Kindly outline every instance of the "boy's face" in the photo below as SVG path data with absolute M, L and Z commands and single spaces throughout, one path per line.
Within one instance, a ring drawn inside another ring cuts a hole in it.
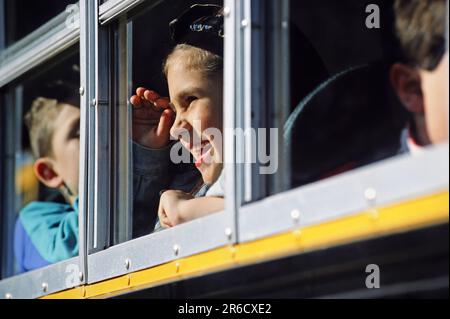
M 442 60 L 439 66 L 432 72 L 412 67 L 404 64 L 398 63 L 391 66 L 390 75 L 391 83 L 405 108 L 413 115 L 415 128 L 415 142 L 422 146 L 433 144 L 439 144 L 448 141 L 448 119 L 449 97 L 448 86 L 449 82 L 448 73 L 448 52 Z
M 54 125 L 54 129 L 52 143 L 53 157 L 52 155 L 53 165 L 53 169 L 56 174 L 60 176 L 62 180 L 74 195 L 78 195 L 79 166 L 80 130 L 80 111 L 78 107 L 66 104 L 55 120 Z
M 436 70 L 431 72 L 425 71 L 421 71 L 422 85 L 426 122 L 428 133 L 431 139 L 434 144 L 442 143 L 448 141 L 448 134 L 449 98 L 449 53 L 447 52 Z
M 176 114 L 176 118 L 170 134 L 175 138 L 179 138 L 184 147 L 190 151 L 196 161 L 196 165 L 202 175 L 204 182 L 209 183 L 213 183 L 219 176 L 223 166 L 222 161 L 222 136 L 216 136 L 222 133 L 223 119 L 222 102 L 222 80 L 219 75 L 211 77 L 205 76 L 202 72 L 186 67 L 183 62 L 174 63 L 168 70 L 168 82 L 171 101 L 175 109 Z M 188 132 L 189 136 L 182 134 Z

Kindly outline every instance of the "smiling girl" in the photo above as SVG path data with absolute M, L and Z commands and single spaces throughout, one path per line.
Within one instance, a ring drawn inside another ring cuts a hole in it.
M 196 167 L 200 172 L 204 182 L 208 189 L 204 197 L 199 197 L 179 191 L 167 191 L 162 195 L 158 212 L 161 226 L 166 228 L 222 210 L 224 206 L 222 147 L 221 140 L 215 136 L 206 132 L 211 131 L 223 132 L 223 58 L 209 51 L 185 44 L 179 44 L 168 57 L 164 67 L 164 71 L 168 82 L 171 104 L 176 116 L 171 132 L 172 136 L 180 141 L 184 147 L 190 151 L 195 160 Z

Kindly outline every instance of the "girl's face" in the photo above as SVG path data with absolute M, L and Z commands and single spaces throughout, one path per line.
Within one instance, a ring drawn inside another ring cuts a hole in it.
M 175 138 L 179 139 L 185 148 L 191 152 L 196 162 L 196 166 L 201 173 L 205 183 L 212 184 L 218 179 L 223 167 L 222 160 L 223 105 L 222 88 L 222 78 L 220 75 L 212 76 L 207 76 L 200 71 L 186 67 L 181 58 L 170 65 L 167 75 L 170 97 L 176 116 L 175 122 L 171 131 L 171 135 Z M 221 136 L 217 136 L 219 132 Z

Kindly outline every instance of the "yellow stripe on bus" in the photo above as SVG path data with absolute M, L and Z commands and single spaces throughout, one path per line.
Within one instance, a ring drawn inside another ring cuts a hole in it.
M 44 297 L 45 298 L 103 298 L 152 287 L 182 279 L 195 277 L 244 265 L 271 260 L 281 257 L 334 246 L 379 236 L 409 231 L 434 225 L 448 223 L 449 217 L 449 193 L 447 191 L 435 195 L 368 211 L 318 225 L 311 226 L 247 243 L 221 248 L 175 261 L 156 267 L 122 276 L 102 282 L 65 291 Z

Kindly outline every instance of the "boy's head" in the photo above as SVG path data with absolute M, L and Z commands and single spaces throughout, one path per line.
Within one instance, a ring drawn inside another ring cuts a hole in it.
M 223 7 L 215 5 L 193 5 L 179 17 L 170 23 L 171 38 L 176 46 L 164 62 L 164 71 L 168 84 L 171 103 L 176 115 L 171 134 L 175 139 L 179 139 L 194 157 L 196 166 L 202 175 L 204 182 L 211 184 L 218 179 L 222 169 L 223 93 L 223 58 L 224 18 Z
M 29 130 L 31 145 L 33 153 L 36 159 L 34 166 L 34 171 L 38 179 L 45 185 L 50 188 L 60 189 L 67 198 L 71 199 L 78 194 L 79 152 L 79 142 L 80 112 L 79 108 L 73 105 L 55 100 L 39 97 L 33 103 L 31 109 L 25 117 L 25 122 Z
M 222 167 L 222 139 L 223 117 L 223 58 L 211 52 L 185 44 L 179 44 L 168 57 L 164 66 L 164 70 L 168 83 L 170 97 L 176 116 L 171 132 L 172 136 L 177 139 L 191 152 L 196 161 L 196 166 L 200 171 L 206 183 L 212 183 L 216 181 L 220 174 Z
M 446 38 L 447 23 L 446 19 L 447 5 L 446 0 L 396 0 L 395 5 L 397 33 L 402 47 L 404 61 L 393 65 L 390 74 L 391 82 L 404 106 L 412 113 L 414 119 L 412 126 L 415 139 L 419 144 L 440 143 L 448 140 L 448 50 Z

